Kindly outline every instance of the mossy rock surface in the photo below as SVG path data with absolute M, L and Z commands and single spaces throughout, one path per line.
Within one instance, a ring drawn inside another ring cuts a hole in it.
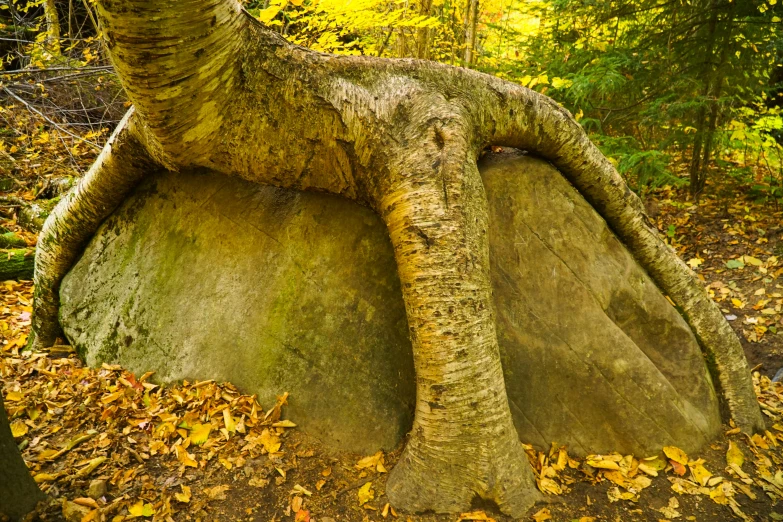
M 369 210 L 337 197 L 261 187 L 209 173 L 185 172 L 152 175 L 102 226 L 63 283 L 61 318 L 66 334 L 90 365 L 118 362 L 137 374 L 153 370 L 161 383 L 185 379 L 229 380 L 267 405 L 285 390 L 290 393 L 288 416 L 330 446 L 367 453 L 396 445 L 411 426 L 416 383 L 403 303 L 391 245 L 381 220 Z M 506 153 L 487 156 L 480 165 L 490 204 L 492 274 L 500 348 L 512 410 L 521 439 L 543 448 L 556 440 L 578 454 L 615 451 L 645 455 L 671 444 L 692 452 L 717 435 L 720 425 L 716 395 L 696 341 L 690 329 L 589 204 L 548 163 L 524 155 Z

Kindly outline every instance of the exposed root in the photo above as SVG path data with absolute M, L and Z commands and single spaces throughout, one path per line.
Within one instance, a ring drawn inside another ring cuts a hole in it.
M 432 510 L 438 513 L 451 513 L 469 511 L 476 497 L 495 503 L 502 513 L 520 519 L 542 497 L 536 488 L 532 470 L 522 447 L 519 443 L 497 445 L 497 440 L 479 439 L 471 447 L 473 451 L 463 451 L 461 446 L 457 449 L 416 443 L 415 437 L 407 445 L 398 463 L 391 472 L 386 487 L 386 492 L 392 504 L 413 512 Z M 514 433 L 507 440 L 511 441 L 516 438 Z
M 642 202 L 629 188 L 611 163 L 589 139 L 586 133 L 567 111 L 545 96 L 528 89 L 481 74 L 475 79 L 485 90 L 489 85 L 496 96 L 481 99 L 494 101 L 475 108 L 481 122 L 489 120 L 495 123 L 493 130 L 484 137 L 486 144 L 511 146 L 540 154 L 554 164 L 606 221 L 663 292 L 672 299 L 696 335 L 721 392 L 723 403 L 735 423 L 746 433 L 761 431 L 766 427 L 753 390 L 750 372 L 741 344 L 718 307 L 711 299 L 691 270 L 661 238 L 659 232 L 646 215 Z
M 36 253 L 34 278 L 35 286 L 31 339 L 33 348 L 50 347 L 62 333 L 58 319 L 60 283 L 82 251 L 83 247 L 100 225 L 121 203 L 142 177 L 155 169 L 139 137 L 135 124 L 134 112 L 132 108 L 127 113 L 90 170 L 74 189 L 63 198 L 47 219 L 40 234 Z

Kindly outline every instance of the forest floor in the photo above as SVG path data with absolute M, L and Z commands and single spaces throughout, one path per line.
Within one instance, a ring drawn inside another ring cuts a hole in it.
M 277 404 L 260 404 L 228 383 L 188 382 L 164 389 L 148 382 L 150 375 L 134 375 L 115 365 L 87 369 L 67 345 L 36 353 L 23 350 L 30 329 L 32 282 L 0 282 L 0 385 L 16 439 L 36 481 L 52 500 L 40 513 L 43 520 L 93 521 L 108 520 L 278 521 L 311 522 L 400 520 L 404 522 L 508 520 L 490 506 L 476 505 L 473 511 L 460 515 L 407 515 L 390 506 L 384 492 L 385 479 L 400 453 L 365 455 L 331 452 L 295 426 L 296 419 L 287 419 L 283 389 Z M 769 422 L 769 431 L 749 438 L 727 425 L 721 438 L 697 455 L 687 455 L 672 446 L 659 455 L 606 455 L 575 459 L 555 443 L 545 452 L 527 451 L 546 501 L 530 510 L 529 521 L 664 521 L 783 520 L 783 443 L 783 385 L 770 381 L 783 363 L 783 211 L 774 204 L 754 201 L 742 186 L 730 180 L 724 185 L 710 185 L 710 192 L 696 205 L 679 190 L 663 189 L 646 198 L 647 209 L 667 240 L 699 275 L 741 339 L 753 371 L 757 393 Z M 23 184 L 11 195 L 28 201 L 36 197 L 37 188 Z M 20 231 L 12 208 L 0 225 Z M 21 233 L 31 244 L 35 237 Z

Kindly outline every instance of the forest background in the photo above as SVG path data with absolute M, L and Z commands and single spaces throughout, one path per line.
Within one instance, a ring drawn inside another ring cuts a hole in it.
M 428 59 L 483 71 L 550 95 L 572 112 L 637 193 L 665 186 L 687 188 L 698 199 L 711 177 L 728 177 L 744 186 L 752 197 L 777 205 L 783 195 L 783 39 L 781 35 L 783 5 L 776 0 L 400 0 L 248 0 L 247 11 L 295 43 L 328 53 Z M 41 191 L 53 170 L 77 175 L 86 169 L 128 105 L 101 47 L 91 0 L 3 0 L 0 4 L 0 119 L 0 170 L 17 178 L 38 178 Z

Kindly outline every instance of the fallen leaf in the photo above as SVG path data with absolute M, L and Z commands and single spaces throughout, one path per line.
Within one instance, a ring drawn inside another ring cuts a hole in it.
M 475 511 L 471 512 L 463 513 L 459 516 L 458 522 L 465 521 L 474 521 L 497 522 L 494 518 L 489 517 L 484 511 Z
M 357 495 L 358 495 L 359 505 L 361 506 L 374 499 L 374 490 L 372 490 L 372 482 L 367 482 L 359 489 Z
M 11 425 L 11 433 L 14 438 L 18 438 L 23 436 L 28 433 L 28 426 L 24 422 L 20 420 L 15 420 Z
M 664 454 L 671 460 L 679 463 L 683 465 L 687 465 L 689 461 L 687 454 L 679 448 L 672 446 L 667 446 L 663 448 Z
M 141 499 L 138 502 L 128 508 L 130 515 L 134 517 L 150 517 L 154 515 L 155 511 L 152 505 L 144 503 Z
M 212 429 L 212 424 L 204 424 L 198 423 L 193 425 L 190 432 L 190 436 L 191 442 L 195 445 L 202 445 L 207 441 Z
M 226 500 L 226 492 L 231 488 L 227 485 L 220 485 L 210 488 L 205 488 L 203 492 L 212 500 Z
M 185 485 L 181 485 L 181 493 L 175 493 L 175 499 L 180 502 L 185 503 L 189 503 L 191 499 L 191 488 Z
M 543 508 L 530 517 L 537 522 L 543 522 L 552 519 L 551 513 L 548 508 Z

